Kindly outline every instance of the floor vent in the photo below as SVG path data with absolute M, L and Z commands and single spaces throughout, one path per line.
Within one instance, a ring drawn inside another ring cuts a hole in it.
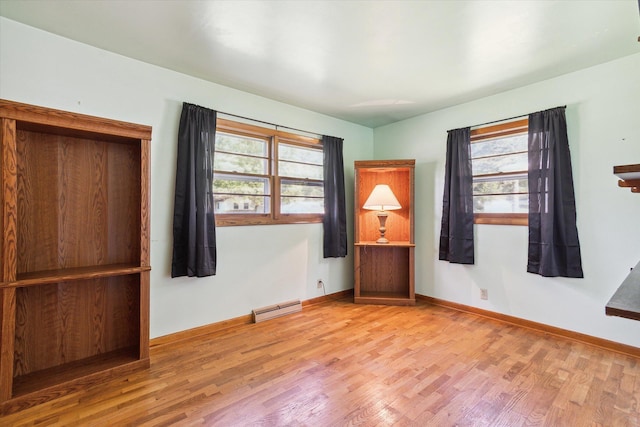
M 256 309 L 252 310 L 254 322 L 256 323 L 267 320 L 286 315 L 292 313 L 298 312 L 302 310 L 302 306 L 300 300 L 296 300 Z

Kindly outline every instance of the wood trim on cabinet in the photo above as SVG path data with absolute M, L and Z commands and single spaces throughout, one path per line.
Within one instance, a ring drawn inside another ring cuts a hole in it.
M 82 114 L 47 108 L 0 99 L 0 116 L 20 122 L 26 122 L 25 126 L 30 129 L 39 125 L 57 129 L 63 135 L 74 135 L 73 131 L 78 131 L 80 136 L 89 136 L 102 135 L 106 137 L 120 137 L 141 140 L 150 140 L 152 130 L 150 126 L 136 124 Z
M 354 166 L 356 169 L 363 168 L 372 169 L 389 168 L 393 169 L 396 168 L 400 168 L 415 167 L 415 159 L 396 159 L 394 160 L 359 160 L 354 161 Z
M 140 233 L 140 266 L 150 266 L 150 141 L 149 139 L 144 139 L 140 141 L 140 203 L 140 224 L 141 228 Z
M 0 129 L 0 192 L 0 219 L 2 223 L 2 236 L 0 236 L 0 258 L 2 262 L 0 274 L 0 283 L 14 281 L 16 277 L 17 263 L 17 197 L 16 193 L 17 179 L 16 136 L 16 125 L 15 120 L 0 118 Z
M 140 274 L 139 294 L 140 301 L 139 305 L 140 309 L 139 318 L 140 325 L 139 326 L 139 359 L 149 359 L 150 325 L 150 271 L 148 270 Z
M 16 296 L 15 288 L 0 288 L 0 324 L 0 402 L 6 401 L 12 397 L 13 369 L 14 360 L 15 332 Z

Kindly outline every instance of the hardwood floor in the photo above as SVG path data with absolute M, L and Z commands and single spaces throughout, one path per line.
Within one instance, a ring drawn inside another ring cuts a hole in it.
M 123 425 L 308 426 L 531 426 L 640 426 L 640 359 L 446 308 L 420 303 L 413 307 L 355 305 L 347 301 L 336 301 L 304 308 L 302 312 L 258 324 L 246 325 L 185 341 L 152 347 L 150 370 L 106 382 L 0 419 L 0 425 L 82 425 L 119 426 Z

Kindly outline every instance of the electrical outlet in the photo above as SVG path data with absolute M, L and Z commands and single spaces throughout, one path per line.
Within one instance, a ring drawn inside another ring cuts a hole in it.
M 488 290 L 486 289 L 480 289 L 480 299 L 484 300 L 488 300 Z
M 317 287 L 318 289 L 322 289 L 324 286 L 323 281 L 320 279 L 318 279 L 317 283 Z

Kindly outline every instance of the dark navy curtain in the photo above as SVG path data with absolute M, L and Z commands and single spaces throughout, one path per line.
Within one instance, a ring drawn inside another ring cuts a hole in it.
M 444 194 L 439 253 L 439 259 L 461 264 L 474 264 L 474 217 L 473 210 L 472 171 L 470 151 L 470 127 L 448 131 Z
M 335 257 L 345 257 L 347 252 L 346 208 L 345 201 L 344 169 L 343 160 L 343 139 L 329 136 L 322 136 L 324 160 L 324 206 L 325 210 L 323 220 L 323 229 L 324 233 L 323 248 L 324 258 Z
M 217 112 L 212 110 L 184 102 L 179 127 L 173 226 L 173 242 L 172 277 L 187 276 L 201 277 L 215 275 L 217 258 L 213 194 L 212 190 L 216 124 Z
M 576 210 L 570 153 L 566 128 L 565 107 L 560 107 L 530 114 L 529 119 L 528 152 L 529 164 L 528 180 L 529 186 L 529 239 L 527 272 L 549 277 L 559 276 L 577 278 L 583 278 L 580 248 L 576 223 Z

